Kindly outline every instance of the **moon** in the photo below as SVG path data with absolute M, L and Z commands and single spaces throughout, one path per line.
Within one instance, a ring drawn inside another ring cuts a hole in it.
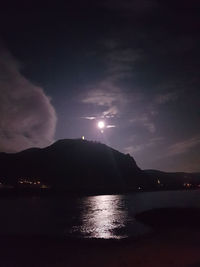
M 97 124 L 98 128 L 102 130 L 105 128 L 105 122 L 103 121 L 99 121 Z

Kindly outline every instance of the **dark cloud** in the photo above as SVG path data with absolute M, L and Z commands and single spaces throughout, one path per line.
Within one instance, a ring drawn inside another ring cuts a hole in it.
M 53 141 L 56 123 L 56 116 L 54 108 L 51 104 L 50 99 L 44 92 L 43 89 L 33 84 L 20 73 L 20 67 L 18 62 L 13 57 L 8 50 L 6 50 L 1 44 L 0 51 L 0 128 L 0 151 L 4 151 L 9 152 L 22 150 L 31 147 L 40 147 L 48 145 Z

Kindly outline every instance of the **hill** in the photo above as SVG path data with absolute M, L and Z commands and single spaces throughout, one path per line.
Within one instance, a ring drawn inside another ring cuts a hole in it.
M 158 182 L 159 180 L 159 187 L 165 189 L 178 189 L 187 188 L 187 189 L 191 188 L 196 188 L 200 187 L 200 173 L 195 173 L 175 172 L 165 172 L 157 170 L 145 170 L 145 173 L 150 177 L 155 178 Z
M 18 188 L 20 180 L 35 181 L 35 180 L 48 185 L 55 190 L 61 191 L 65 191 L 73 193 L 112 193 L 119 192 L 121 193 L 135 190 L 139 187 L 146 189 L 151 188 L 153 184 L 151 179 L 138 167 L 135 161 L 130 155 L 126 155 L 110 147 L 100 143 L 77 139 L 63 139 L 65 140 L 60 140 L 45 148 L 31 148 L 18 153 L 9 154 L 7 153 L 0 153 L 0 172 L 1 182 L 13 185 Z

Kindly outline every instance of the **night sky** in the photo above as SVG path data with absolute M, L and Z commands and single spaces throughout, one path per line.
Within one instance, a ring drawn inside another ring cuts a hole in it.
M 105 143 L 122 152 L 131 154 L 142 169 L 157 169 L 167 171 L 200 171 L 200 16 L 200 4 L 196 1 L 115 0 L 95 1 L 75 1 L 66 1 L 64 5 L 49 1 L 46 5 L 27 4 L 5 5 L 1 7 L 0 16 L 0 151 L 13 152 L 32 147 L 44 147 L 61 138 L 80 138 L 84 135 L 86 140 L 95 140 Z M 102 133 L 97 124 L 101 119 L 106 125 Z

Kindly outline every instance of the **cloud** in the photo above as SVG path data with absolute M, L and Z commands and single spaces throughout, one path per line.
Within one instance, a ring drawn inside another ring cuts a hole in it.
M 143 51 L 140 49 L 134 49 L 124 45 L 123 43 L 114 39 L 108 39 L 103 41 L 103 46 L 105 50 L 104 61 L 106 66 L 107 76 L 109 79 L 116 82 L 124 78 L 131 77 L 133 74 L 133 69 L 138 61 L 143 57 Z
M 107 125 L 106 128 L 115 128 L 117 126 L 115 125 Z
M 127 76 L 131 76 L 133 73 L 132 74 L 133 67 L 136 62 L 141 59 L 142 55 L 142 54 L 141 50 L 134 50 L 130 48 L 123 48 L 119 47 L 114 49 L 109 49 L 108 53 L 106 57 L 107 66 L 108 70 L 107 70 L 109 74 L 112 78 L 113 79 L 117 80 L 123 78 Z
M 155 102 L 159 104 L 164 104 L 168 102 L 176 100 L 178 96 L 176 92 L 168 92 L 170 93 L 161 94 L 157 95 L 155 99 Z
M 81 102 L 85 104 L 91 104 L 100 107 L 100 113 L 98 117 L 107 118 L 112 118 L 119 115 L 127 104 L 131 102 L 135 102 L 138 97 L 138 93 L 131 92 L 127 92 L 126 88 L 122 89 L 119 85 L 120 81 L 126 77 L 132 75 L 132 71 L 135 63 L 141 58 L 141 51 L 129 48 L 122 46 L 121 42 L 117 41 L 113 39 L 107 39 L 102 43 L 105 50 L 105 54 L 103 60 L 105 64 L 105 77 L 100 81 L 93 85 L 88 86 L 87 92 L 84 97 L 81 98 Z
M 193 137 L 176 143 L 170 146 L 167 151 L 166 156 L 170 156 L 182 154 L 187 152 L 191 149 L 199 145 L 200 145 L 200 135 L 198 135 Z
M 128 99 L 127 98 L 125 94 L 121 91 L 119 87 L 115 86 L 112 82 L 108 80 L 104 80 L 98 84 L 92 89 L 88 91 L 86 95 L 82 100 L 83 103 L 96 105 L 103 108 L 103 112 L 102 110 L 100 117 L 108 117 L 106 118 L 112 117 L 118 114 L 119 110 L 120 107 L 126 103 Z
M 145 144 L 142 144 L 138 145 L 132 145 L 125 147 L 124 152 L 129 154 L 133 154 L 143 150 L 147 147 L 146 146 Z
M 154 123 L 153 123 L 147 114 L 144 114 L 135 118 L 131 119 L 130 120 L 131 123 L 139 124 L 146 128 L 150 133 L 155 133 L 156 131 L 156 127 Z
M 117 115 L 119 110 L 118 110 L 117 106 L 111 106 L 110 108 L 103 112 L 103 117 L 110 118 L 115 117 L 113 116 Z
M 85 117 L 80 117 L 83 119 L 91 120 L 95 120 L 97 118 L 94 116 L 87 116 Z
M 53 141 L 56 124 L 56 114 L 48 96 L 44 92 L 42 88 L 34 85 L 20 73 L 20 67 L 18 63 L 10 53 L 10 52 L 0 45 L 0 118 L 1 116 L 0 125 L 0 151 L 13 152 L 22 150 L 31 147 L 42 147 L 48 145 Z
M 83 103 L 90 104 L 95 104 L 99 106 L 111 106 L 116 100 L 116 95 L 117 93 L 115 88 L 110 84 L 103 82 L 98 85 L 98 88 L 96 88 L 92 89 L 82 101 Z
M 156 132 L 156 128 L 154 124 L 155 123 L 149 122 L 147 122 L 143 124 L 148 130 L 150 133 L 155 133 Z
M 143 151 L 144 150 L 148 148 L 156 146 L 157 144 L 161 144 L 164 139 L 163 137 L 156 137 L 154 138 L 150 138 L 147 142 L 140 144 L 132 144 L 124 148 L 124 152 L 127 153 L 132 154 Z M 134 138 L 132 139 L 131 137 L 132 141 L 133 142 L 134 142 Z

